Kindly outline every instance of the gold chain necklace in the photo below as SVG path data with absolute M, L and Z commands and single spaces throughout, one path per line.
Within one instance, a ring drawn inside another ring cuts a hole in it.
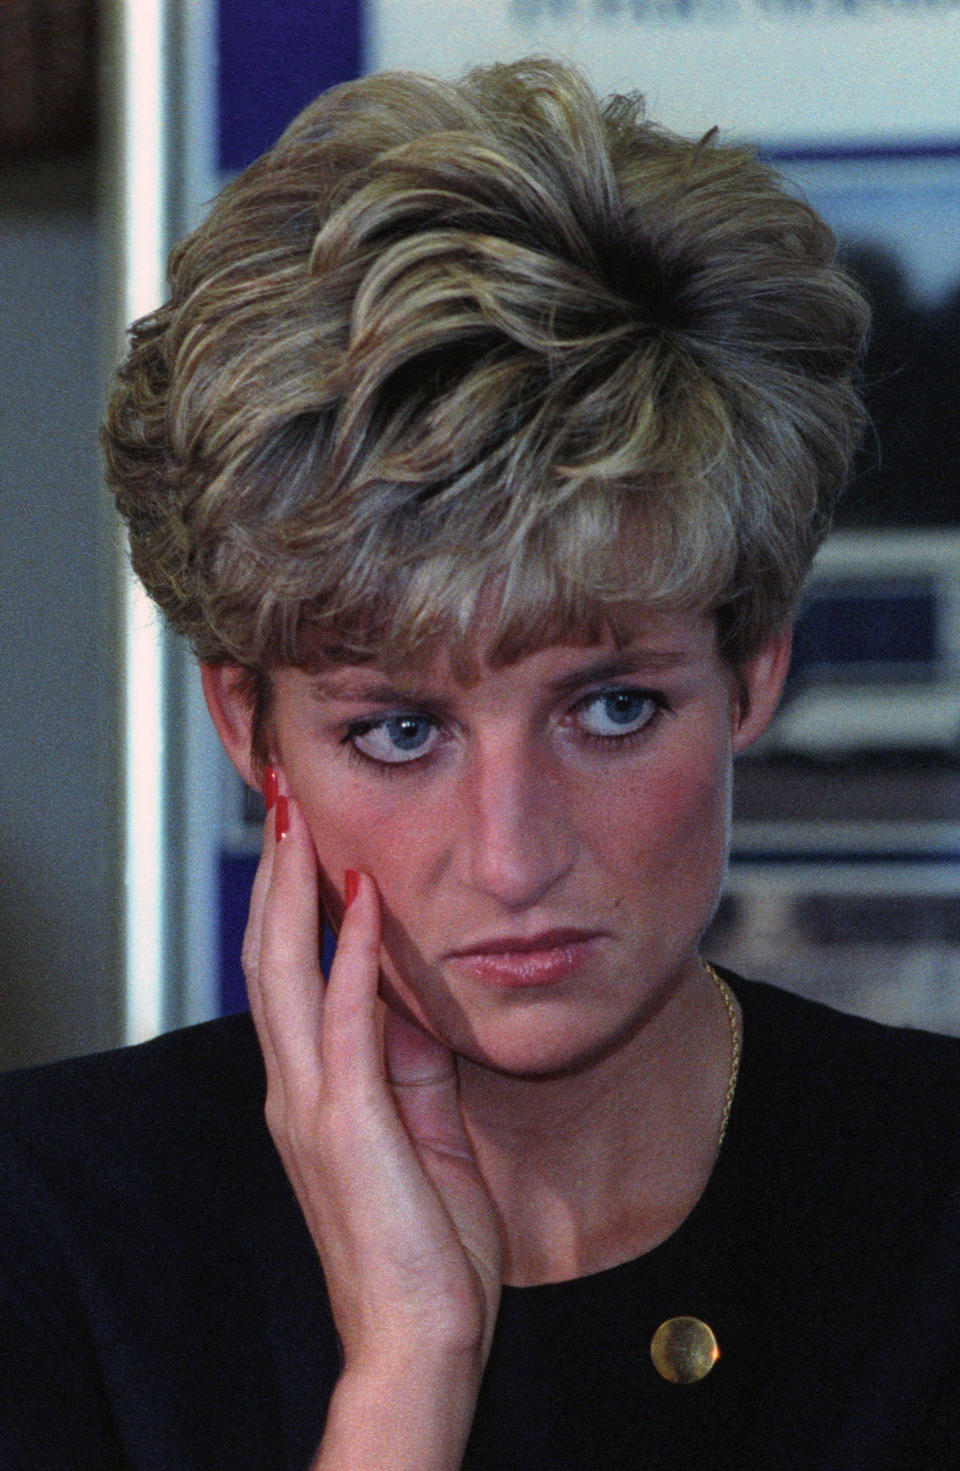
M 720 1349 L 715 1335 L 709 1324 L 696 1316 L 680 1315 L 668 1319 L 658 1327 L 651 1340 L 650 1353 L 654 1367 L 663 1379 L 675 1385 L 690 1385 L 706 1377 L 720 1357 Z M 711 964 L 701 960 L 703 968 L 716 985 L 727 1015 L 731 1042 L 731 1062 L 719 1131 L 717 1150 L 722 1146 L 727 1130 L 738 1078 L 742 1048 L 742 1030 L 734 997 L 729 987 Z
M 715 983 L 726 1011 L 729 1026 L 731 1043 L 731 1063 L 720 1124 L 717 1147 L 718 1152 L 724 1141 L 728 1126 L 738 1079 L 742 1049 L 742 1031 L 735 1001 L 729 986 L 709 962 L 701 961 L 703 968 Z

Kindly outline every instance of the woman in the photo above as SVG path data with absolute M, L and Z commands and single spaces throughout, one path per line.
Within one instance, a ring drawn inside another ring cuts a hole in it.
M 244 949 L 253 1020 L 219 1022 L 110 1057 L 42 1071 L 8 1086 L 3 1273 L 8 1328 L 5 1465 L 20 1467 L 481 1468 L 894 1466 L 952 1464 L 959 1444 L 949 1369 L 957 1328 L 953 1215 L 960 1151 L 945 1097 L 957 1096 L 958 1044 L 881 1029 L 715 971 L 699 955 L 727 856 L 731 760 L 767 727 L 786 675 L 792 609 L 861 430 L 854 375 L 867 315 L 822 223 L 746 151 L 665 135 L 625 98 L 601 105 L 570 69 L 540 61 L 476 72 L 455 86 L 411 77 L 374 77 L 324 96 L 218 200 L 209 220 L 173 254 L 170 302 L 137 326 L 107 423 L 108 465 L 140 577 L 200 658 L 207 703 L 229 757 L 270 808 Z M 327 982 L 318 965 L 324 913 L 340 934 Z

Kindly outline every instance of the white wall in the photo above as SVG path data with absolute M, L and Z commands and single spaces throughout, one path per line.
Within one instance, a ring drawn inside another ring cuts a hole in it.
M 468 65 L 546 54 L 573 59 L 602 91 L 641 90 L 655 120 L 692 135 L 714 126 L 770 144 L 956 138 L 960 14 L 952 0 L 690 0 L 432 0 L 429 26 L 415 0 L 366 0 L 366 50 L 369 69 L 394 68 L 457 75 Z

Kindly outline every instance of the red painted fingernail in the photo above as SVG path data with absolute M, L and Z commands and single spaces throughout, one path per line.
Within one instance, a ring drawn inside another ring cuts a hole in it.
M 262 785 L 262 789 L 266 810 L 269 814 L 275 803 L 278 795 L 278 773 L 272 766 L 268 766 L 264 769 Z
M 358 873 L 351 869 L 346 869 L 344 877 L 344 891 L 345 905 L 348 909 L 355 899 L 359 889 L 360 883 L 360 878 Z
M 277 794 L 275 808 L 275 833 L 277 843 L 281 842 L 289 829 L 289 806 L 287 797 Z

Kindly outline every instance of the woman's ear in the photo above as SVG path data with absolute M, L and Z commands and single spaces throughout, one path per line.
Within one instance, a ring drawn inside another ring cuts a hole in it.
M 735 753 L 744 750 L 765 732 L 777 708 L 789 668 L 792 645 L 792 624 L 787 623 L 767 639 L 757 652 L 737 670 L 737 682 L 739 698 L 733 729 L 733 746 Z
M 209 664 L 201 663 L 200 668 L 202 685 L 206 704 L 222 744 L 229 758 L 245 782 L 252 787 L 259 790 L 261 784 L 253 756 L 254 701 L 247 672 L 239 665 L 228 663 Z

